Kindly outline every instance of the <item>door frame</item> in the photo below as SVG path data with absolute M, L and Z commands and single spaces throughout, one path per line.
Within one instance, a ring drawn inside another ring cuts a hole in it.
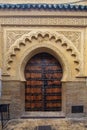
M 65 116 L 66 110 L 66 89 L 65 82 L 66 84 L 69 80 L 70 77 L 71 79 L 71 72 L 69 67 L 69 63 L 66 58 L 63 54 L 64 53 L 60 52 L 56 46 L 50 43 L 45 43 L 40 45 L 39 42 L 36 47 L 35 45 L 33 46 L 32 44 L 31 48 L 27 48 L 26 53 L 23 53 L 23 55 L 21 59 L 20 60 L 20 68 L 19 66 L 20 70 L 19 69 L 20 74 L 21 82 L 24 82 L 24 89 L 25 87 L 25 80 L 26 82 L 24 75 L 24 69 L 26 65 L 26 64 L 31 57 L 38 53 L 42 52 L 46 52 L 52 55 L 58 60 L 60 60 L 58 61 L 62 64 L 63 72 L 63 77 L 61 81 L 62 83 L 62 109 L 61 114 L 62 112 Z M 24 113 L 26 113 L 25 110 L 25 105 L 24 108 Z M 32 115 L 33 114 L 32 112 L 28 113 Z M 39 111 L 38 113 L 37 111 L 38 116 L 40 115 Z M 25 96 L 25 91 L 23 92 L 24 94 Z M 24 97 L 24 101 L 25 103 L 25 99 Z M 55 112 L 53 112 L 54 114 L 55 116 Z M 68 77 L 69 74 L 69 79 Z M 45 116 L 45 113 L 44 114 Z

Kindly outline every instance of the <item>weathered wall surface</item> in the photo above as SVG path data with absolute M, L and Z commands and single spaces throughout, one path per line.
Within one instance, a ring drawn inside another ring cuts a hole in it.
M 25 110 L 24 109 L 25 103 L 24 105 L 25 99 L 25 88 L 23 87 L 25 87 L 24 83 L 22 83 L 19 81 L 4 81 L 2 84 L 3 88 L 2 89 L 2 103 L 6 103 L 10 104 L 10 117 L 13 118 L 18 118 L 23 114 Z
M 8 11 L 9 10 L 2 11 L 1 9 L 0 16 L 0 26 L 1 24 L 0 31 L 0 66 L 2 69 L 2 92 L 1 103 L 10 103 L 10 110 L 11 118 L 17 118 L 21 116 L 25 111 L 25 84 L 24 69 L 27 62 L 32 56 L 40 52 L 47 52 L 53 55 L 59 60 L 62 65 L 63 70 L 62 87 L 62 110 L 65 114 L 65 116 L 87 116 L 87 102 L 86 98 L 87 90 L 86 85 L 87 85 L 86 81 L 87 73 L 87 17 L 86 19 L 87 14 L 84 10 L 84 12 L 67 11 L 67 15 L 65 11 L 62 11 L 62 16 L 60 17 L 61 10 L 60 12 L 59 10 L 57 14 L 55 11 L 50 12 L 42 11 L 42 15 L 41 17 L 40 11 L 28 11 L 26 10 L 25 12 L 21 10 L 19 11 L 15 10 L 14 12 L 12 10 Z M 74 115 L 71 111 L 71 107 L 75 105 L 83 105 L 84 109 L 83 113 L 81 114 Z M 4 13 L 7 12 L 6 14 Z M 38 12 L 38 17 L 37 15 Z
M 86 103 L 87 105 L 86 95 L 87 91 L 85 82 L 69 82 L 64 84 L 66 96 L 66 109 L 67 107 L 66 112 L 67 116 L 72 117 L 74 117 L 87 116 L 87 107 Z M 84 111 L 83 109 L 84 113 L 83 114 L 81 113 L 78 114 L 78 113 L 73 114 L 75 113 L 72 114 L 72 106 L 79 106 L 80 105 L 84 106 Z

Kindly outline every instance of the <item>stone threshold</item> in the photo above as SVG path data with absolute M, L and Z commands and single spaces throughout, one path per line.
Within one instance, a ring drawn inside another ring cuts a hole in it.
M 24 113 L 21 117 L 22 119 L 33 118 L 38 118 L 36 119 L 43 118 L 65 118 L 65 114 L 62 112 L 40 112 L 34 111 L 36 112 L 24 112 Z

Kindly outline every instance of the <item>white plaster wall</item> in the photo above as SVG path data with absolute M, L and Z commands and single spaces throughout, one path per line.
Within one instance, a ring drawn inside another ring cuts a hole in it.
M 58 4 L 65 3 L 70 2 L 68 3 L 74 2 L 78 2 L 78 3 L 75 4 L 85 4 L 83 5 L 87 4 L 87 1 L 85 0 L 83 0 L 85 2 L 80 2 L 78 1 L 83 1 L 81 0 L 61 0 L 63 1 L 59 0 L 0 0 L 0 3 L 58 3 L 56 4 L 60 3 Z

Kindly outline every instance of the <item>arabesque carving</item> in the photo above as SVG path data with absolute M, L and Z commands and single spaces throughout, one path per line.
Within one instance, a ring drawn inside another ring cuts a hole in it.
M 7 42 L 6 46 L 6 50 L 8 51 L 11 45 L 14 44 L 15 41 L 22 36 L 30 32 L 32 30 L 16 30 L 12 29 L 14 30 L 6 30 L 6 42 Z M 75 45 L 79 52 L 81 51 L 81 44 L 80 46 L 81 40 L 81 32 L 77 31 L 66 31 L 62 30 L 64 31 L 56 31 L 61 34 L 62 34 L 71 41 L 73 41 L 71 42 Z
M 26 34 L 25 34 L 15 41 L 15 42 L 10 48 L 7 54 L 5 55 L 7 56 L 6 61 L 6 66 L 7 70 L 11 69 L 11 65 L 10 62 L 11 64 L 14 60 L 13 59 L 14 56 L 16 56 L 16 51 L 20 51 L 21 47 L 21 45 L 26 46 L 26 44 L 31 44 L 29 45 L 33 44 L 32 41 L 33 40 L 35 39 L 36 41 L 37 39 L 40 44 L 44 44 L 43 41 L 55 41 L 51 43 L 59 45 L 63 48 L 64 48 L 73 59 L 73 63 L 75 64 L 75 69 L 78 73 L 80 70 L 80 65 L 81 67 L 80 63 L 81 65 L 80 58 L 80 54 L 79 52 L 72 42 L 69 40 L 63 35 L 56 32 L 42 31 L 31 31 L 30 33 Z
M 59 31 L 59 33 L 63 34 L 63 35 L 71 41 L 72 41 L 72 42 L 78 50 L 80 52 L 82 48 L 81 47 L 81 32 L 75 31 Z
M 17 17 L 15 16 L 11 18 L 10 17 L 4 18 L 6 17 L 0 17 L 0 24 L 5 25 L 13 25 L 11 24 L 15 25 L 19 25 L 17 26 L 22 25 L 22 26 L 25 25 L 29 25 L 27 26 L 32 25 L 38 25 L 36 26 L 41 25 L 47 25 L 45 26 L 49 25 L 51 26 L 54 25 L 61 25 L 65 26 L 63 25 L 68 26 L 87 26 L 87 18 L 83 18 L 85 17 L 78 19 L 80 18 L 74 18 L 70 17 L 72 18 L 68 17 L 65 18 L 61 17 L 48 17 L 50 16 L 46 17 L 26 17 L 28 18 L 22 17 Z
M 6 50 L 10 50 L 9 49 L 12 44 L 14 44 L 15 41 L 23 35 L 30 32 L 31 31 L 24 30 L 26 31 L 22 30 L 8 30 L 10 31 L 6 31 L 6 37 L 7 41 L 6 39 L 7 45 L 6 46 Z

